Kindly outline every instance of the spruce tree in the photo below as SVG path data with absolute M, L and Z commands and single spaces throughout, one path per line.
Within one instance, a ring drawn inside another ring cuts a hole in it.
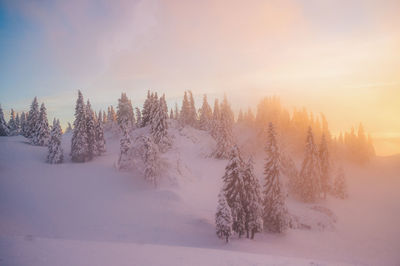
M 263 210 L 262 205 L 261 190 L 259 182 L 254 173 L 253 162 L 251 156 L 249 160 L 245 165 L 243 171 L 243 180 L 244 184 L 243 191 L 244 195 L 245 219 L 245 225 L 247 237 L 253 239 L 255 234 L 262 231 L 263 227 Z
M 11 110 L 10 119 L 8 123 L 9 135 L 13 136 L 18 134 L 18 127 L 16 121 L 16 117 L 15 112 L 12 108 Z
M 241 108 L 238 115 L 237 123 L 243 123 L 244 119 L 244 116 Z
M 210 106 L 207 101 L 207 97 L 205 94 L 203 97 L 203 102 L 202 106 L 200 110 L 200 117 L 199 119 L 200 129 L 204 130 L 208 130 L 207 131 L 211 129 L 212 117 L 212 110 Z
M 67 127 L 65 133 L 69 133 L 73 131 L 72 125 L 71 125 L 69 121 L 67 124 Z
M 347 187 L 346 183 L 345 174 L 342 168 L 340 167 L 337 171 L 337 173 L 334 182 L 332 192 L 335 197 L 342 199 L 344 199 L 348 197 Z
M 280 154 L 276 138 L 275 130 L 273 124 L 269 122 L 268 131 L 268 137 L 265 149 L 266 153 L 266 160 L 264 168 L 265 182 L 263 194 L 264 194 L 263 209 L 263 220 L 264 229 L 270 232 L 279 233 L 284 232 L 288 225 L 288 218 L 287 209 L 285 203 L 285 198 L 281 181 L 280 164 Z
M 75 112 L 75 117 L 73 134 L 71 142 L 71 158 L 73 162 L 84 162 L 88 160 L 89 156 L 88 138 L 87 133 L 87 128 L 86 109 L 82 93 L 78 90 L 78 98 L 76 103 Z
M 38 102 L 36 97 L 35 97 L 31 105 L 27 120 L 28 124 L 27 125 L 27 137 L 31 139 L 36 135 L 36 131 L 37 125 L 39 118 L 39 107 Z
M 217 147 L 213 154 L 216 158 L 223 159 L 228 158 L 229 154 L 229 151 L 232 146 L 233 140 L 232 125 L 233 127 L 233 114 L 227 101 L 226 96 L 221 107 L 220 118 L 217 132 L 216 133 Z
M 184 97 L 182 103 L 182 105 L 180 113 L 180 121 L 183 126 L 186 125 L 190 125 L 190 104 L 188 98 L 186 90 L 184 93 Z
M 174 118 L 175 120 L 179 121 L 180 117 L 179 108 L 178 110 L 178 105 L 179 104 L 175 103 L 175 107 Z
M 221 114 L 220 111 L 218 99 L 215 99 L 214 104 L 214 108 L 212 117 L 211 130 L 211 134 L 214 139 L 217 139 L 219 130 Z
M 94 113 L 91 107 L 90 101 L 88 99 L 86 106 L 86 117 L 85 115 L 86 121 L 86 130 L 88 151 L 87 155 L 87 159 L 90 160 L 98 153 L 96 143 L 96 134 L 95 125 L 96 123 Z
M 39 117 L 36 124 L 36 127 L 33 133 L 32 138 L 32 143 L 36 145 L 43 146 L 47 146 L 50 135 L 49 124 L 48 125 L 47 112 L 44 103 L 41 104 L 40 110 Z
M 317 148 L 314 142 L 313 132 L 310 126 L 307 133 L 306 143 L 305 156 L 300 173 L 299 180 L 300 183 L 298 188 L 299 188 L 298 194 L 299 194 L 301 199 L 306 202 L 315 202 L 318 197 L 319 197 L 321 189 L 320 178 L 321 175 L 319 157 Z
M 99 113 L 95 128 L 96 136 L 96 147 L 97 155 L 99 155 L 105 152 L 106 151 L 105 144 L 107 142 L 105 142 L 103 126 L 101 111 L 99 111 Z
M 143 136 L 142 137 L 142 141 L 144 149 L 143 157 L 144 167 L 145 165 L 144 174 L 145 180 L 151 184 L 155 187 L 157 187 L 158 183 L 159 167 L 159 152 L 157 147 L 151 137 L 145 135 Z
M 163 95 L 158 102 L 157 107 L 154 111 L 154 114 L 152 119 L 151 120 L 151 133 L 153 137 L 154 142 L 159 145 L 160 149 L 163 150 L 169 146 L 168 131 L 168 127 L 167 120 L 168 116 L 166 103 L 165 99 L 165 95 Z
M 225 173 L 223 177 L 223 192 L 226 197 L 227 202 L 232 212 L 232 227 L 233 231 L 239 234 L 239 237 L 246 232 L 245 221 L 246 217 L 244 205 L 244 185 L 242 172 L 243 166 L 243 162 L 238 148 L 235 144 L 230 152 L 229 156 L 229 160 L 227 165 L 225 169 Z
M 170 112 L 169 119 L 174 119 L 174 115 L 173 110 L 171 107 Z
M 135 121 L 132 104 L 131 105 L 131 100 L 129 100 L 126 94 L 127 93 L 122 93 L 120 99 L 118 99 L 117 116 L 117 121 L 120 128 L 121 130 L 122 128 L 122 124 L 126 124 L 128 128 L 128 130 L 131 130 L 135 125 Z
M 0 104 L 0 136 L 8 136 L 9 134 L 9 130 L 6 122 L 4 118 L 4 115 L 3 110 Z
M 123 125 L 122 130 L 122 137 L 120 140 L 120 153 L 118 161 L 118 169 L 127 169 L 131 167 L 131 159 L 130 153 L 131 143 L 131 139 L 126 125 Z
M 217 236 L 221 239 L 225 239 L 225 240 L 228 244 L 229 240 L 229 239 L 232 234 L 232 215 L 230 207 L 228 205 L 225 195 L 223 191 L 221 191 L 218 196 L 218 201 L 217 210 L 215 218 L 216 228 L 216 232 Z
M 27 121 L 25 112 L 22 112 L 20 118 L 20 134 L 24 136 L 25 138 L 27 135 Z
M 196 110 L 194 98 L 192 93 L 189 89 L 188 93 L 189 95 L 189 107 L 188 120 L 188 124 L 193 127 L 196 128 L 197 128 L 197 112 Z
M 16 128 L 16 133 L 14 134 L 19 135 L 21 132 L 21 123 L 19 114 L 17 112 L 15 120 Z
M 145 101 L 143 106 L 142 113 L 141 118 L 142 116 L 142 122 L 141 126 L 144 127 L 150 124 L 150 117 L 152 101 L 152 97 L 149 90 L 147 94 L 147 97 Z
M 321 170 L 321 188 L 324 195 L 324 198 L 326 198 L 326 194 L 327 194 L 329 190 L 330 172 L 330 163 L 328 147 L 326 139 L 324 132 L 322 135 L 321 142 L 319 149 L 319 158 Z
M 50 135 L 50 137 L 48 145 L 48 151 L 47 162 L 51 164 L 55 164 L 62 163 L 63 161 L 63 150 L 61 145 L 62 141 L 61 142 L 62 136 L 62 131 L 59 120 L 54 119 Z

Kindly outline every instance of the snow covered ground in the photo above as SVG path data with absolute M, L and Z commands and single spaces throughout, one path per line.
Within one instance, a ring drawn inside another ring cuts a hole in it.
M 400 265 L 400 157 L 378 158 L 365 168 L 348 167 L 347 176 L 350 198 L 346 200 L 328 199 L 325 203 L 306 205 L 288 199 L 289 210 L 311 225 L 311 230 L 290 230 L 283 235 L 257 234 L 255 240 L 234 239 L 227 245 L 215 236 L 214 219 L 217 197 L 226 161 L 213 159 L 208 156 L 215 142 L 206 133 L 189 128 L 181 130 L 173 129 L 174 145 L 164 156 L 168 167 L 164 173 L 161 188 L 154 189 L 133 173 L 117 171 L 114 166 L 119 150 L 119 140 L 109 136 L 107 140 L 107 153 L 85 164 L 71 163 L 69 159 L 70 135 L 64 135 L 63 142 L 66 162 L 60 165 L 50 165 L 45 163 L 47 148 L 30 146 L 23 137 L 0 137 L 0 265 Z M 256 172 L 262 173 L 262 158 L 257 158 Z M 332 214 L 325 214 L 326 209 L 332 210 Z

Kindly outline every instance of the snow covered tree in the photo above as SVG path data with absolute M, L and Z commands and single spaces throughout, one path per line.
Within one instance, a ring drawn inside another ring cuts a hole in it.
M 211 134 L 214 139 L 217 139 L 219 130 L 220 120 L 221 113 L 220 112 L 219 103 L 218 99 L 215 99 L 214 104 L 213 114 L 212 118 L 211 127 Z
M 263 194 L 264 194 L 263 209 L 263 213 L 264 229 L 270 232 L 279 233 L 284 232 L 288 225 L 288 215 L 285 203 L 285 196 L 283 192 L 280 169 L 280 155 L 279 148 L 277 143 L 275 130 L 273 124 L 269 123 L 267 135 L 268 133 L 267 143 L 265 148 L 266 154 L 266 160 L 264 168 L 265 182 Z
M 36 145 L 43 146 L 47 146 L 50 135 L 49 124 L 48 125 L 47 112 L 44 103 L 41 104 L 39 116 L 36 124 L 36 128 L 34 129 L 31 142 Z
M 135 119 L 132 105 L 126 94 L 127 93 L 122 93 L 120 99 L 118 99 L 117 116 L 117 121 L 120 128 L 121 129 L 122 129 L 122 125 L 124 122 L 127 126 L 130 131 L 135 125 Z
M 88 160 L 89 149 L 88 144 L 87 127 L 86 110 L 82 93 L 78 90 L 78 98 L 76 103 L 75 112 L 75 117 L 73 134 L 71 142 L 71 155 L 72 161 L 77 162 L 84 162 Z
M 207 101 L 207 97 L 205 94 L 203 97 L 203 102 L 202 106 L 200 110 L 200 117 L 199 119 L 200 129 L 205 130 L 209 130 L 211 129 L 212 115 L 212 110 L 210 106 Z
M 305 156 L 300 173 L 299 180 L 298 193 L 301 199 L 306 202 L 314 202 L 319 197 L 321 189 L 320 179 L 321 173 L 320 168 L 320 164 L 317 147 L 314 142 L 313 132 L 310 126 L 307 134 L 306 143 Z
M 321 170 L 321 188 L 324 195 L 324 198 L 326 198 L 326 194 L 327 194 L 329 190 L 330 172 L 330 161 L 328 147 L 326 139 L 324 132 L 322 135 L 321 142 L 319 149 L 319 158 Z
M 18 125 L 17 125 L 15 112 L 12 108 L 11 110 L 10 119 L 8 123 L 9 135 L 14 136 L 18 134 Z
M 238 115 L 237 123 L 243 123 L 244 121 L 244 116 L 241 108 Z
M 175 120 L 179 121 L 180 117 L 180 115 L 177 103 L 175 103 L 175 107 L 174 118 Z
M 16 135 L 19 135 L 21 132 L 21 123 L 19 114 L 17 112 L 15 120 L 16 128 Z
M 86 121 L 86 129 L 88 153 L 87 154 L 87 159 L 90 160 L 98 153 L 97 151 L 96 140 L 96 136 L 95 123 L 96 125 L 95 117 L 94 113 L 91 107 L 90 101 L 88 99 L 86 106 L 86 117 L 85 115 Z
M 233 114 L 225 96 L 224 96 L 224 100 L 221 106 L 220 118 L 219 123 L 218 130 L 216 133 L 217 147 L 213 154 L 215 157 L 221 159 L 228 158 L 230 149 L 232 147 L 233 139 L 232 127 L 233 125 Z
M 339 198 L 344 199 L 348 197 L 347 187 L 346 183 L 345 174 L 342 168 L 339 168 L 336 175 L 333 186 L 332 193 L 335 197 Z
M 263 216 L 262 218 L 263 211 L 262 204 L 261 191 L 259 182 L 254 173 L 253 162 L 251 156 L 249 160 L 245 165 L 243 171 L 243 190 L 244 196 L 245 218 L 245 225 L 247 237 L 253 239 L 255 234 L 262 231 L 263 227 Z
M 151 90 L 148 90 L 147 97 L 144 103 L 142 111 L 142 116 L 141 114 L 142 120 L 142 125 L 140 126 L 144 127 L 149 124 L 150 124 L 151 117 L 152 101 L 152 97 L 150 91 Z
M 48 145 L 48 151 L 47 162 L 51 164 L 55 164 L 62 163 L 63 161 L 63 150 L 61 145 L 62 135 L 62 131 L 59 120 L 54 119 L 50 135 L 50 137 Z
M 25 112 L 22 112 L 20 118 L 20 134 L 24 136 L 25 138 L 27 135 L 27 120 Z
M 131 164 L 131 160 L 130 151 L 129 153 L 131 146 L 131 139 L 126 125 L 123 125 L 122 130 L 122 137 L 120 140 L 120 153 L 118 161 L 118 169 L 126 169 L 130 168 Z
M 151 120 L 151 132 L 155 144 L 159 145 L 160 149 L 163 150 L 169 146 L 168 131 L 168 125 L 167 123 L 168 113 L 167 105 L 165 99 L 165 95 L 163 95 L 158 102 L 157 106 L 153 112 L 153 117 Z
M 103 127 L 101 111 L 99 111 L 99 113 L 98 118 L 95 127 L 96 142 L 95 140 L 96 149 L 95 149 L 97 153 L 96 155 L 99 155 L 105 152 L 106 151 L 105 144 L 104 132 Z
M 172 107 L 170 110 L 169 119 L 174 119 L 174 115 Z
M 246 215 L 244 205 L 244 198 L 243 187 L 244 185 L 242 172 L 243 166 L 243 162 L 238 148 L 235 144 L 230 152 L 229 156 L 229 160 L 227 165 L 225 169 L 225 173 L 223 177 L 223 192 L 225 196 L 232 213 L 232 227 L 233 231 L 239 234 L 239 238 L 246 231 L 245 224 Z
M 37 125 L 39 118 L 39 107 L 38 102 L 36 97 L 35 97 L 31 105 L 27 120 L 28 124 L 27 125 L 27 137 L 31 139 L 32 139 L 34 135 L 36 135 L 35 131 L 37 127 Z
M 188 119 L 189 125 L 190 125 L 195 128 L 197 127 L 197 112 L 196 110 L 194 98 L 192 93 L 189 89 L 188 93 L 189 97 L 189 110 Z
M 229 239 L 232 234 L 232 216 L 230 207 L 228 205 L 225 195 L 223 191 L 221 191 L 218 196 L 218 201 L 217 210 L 215 218 L 216 228 L 216 232 L 217 236 L 221 239 L 225 239 L 225 240 L 228 244 L 229 240 Z
M 180 113 L 180 121 L 182 125 L 190 125 L 191 123 L 191 114 L 190 104 L 188 98 L 187 92 L 185 90 L 184 95 L 184 99 L 183 97 L 182 105 Z
M 142 119 L 142 115 L 140 110 L 137 106 L 135 109 L 136 115 L 136 127 L 139 128 L 141 127 L 143 122 Z
M 143 137 L 142 135 L 143 148 L 144 146 L 143 160 L 145 168 L 144 169 L 144 175 L 146 180 L 155 187 L 157 187 L 158 183 L 159 167 L 159 153 L 157 145 L 154 142 L 151 137 L 144 135 Z
M 6 122 L 4 118 L 4 115 L 2 107 L 0 105 L 0 136 L 8 136 L 9 132 L 9 130 Z

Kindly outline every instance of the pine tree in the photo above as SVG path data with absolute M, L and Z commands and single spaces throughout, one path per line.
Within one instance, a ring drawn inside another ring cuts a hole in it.
M 264 192 L 263 211 L 264 229 L 270 232 L 281 233 L 288 227 L 288 216 L 281 182 L 280 163 L 280 154 L 276 138 L 275 130 L 273 124 L 269 122 L 267 143 L 265 148 L 266 154 L 266 160 L 264 168 L 265 179 Z
M 180 113 L 180 121 L 182 125 L 190 125 L 190 104 L 188 98 L 186 90 L 184 93 L 184 97 L 182 103 L 182 105 Z
M 200 110 L 200 117 L 199 119 L 200 129 L 204 130 L 208 130 L 207 131 L 211 129 L 212 115 L 212 110 L 210 106 L 207 101 L 207 97 L 205 94 L 203 97 L 203 102 L 202 106 Z
M 213 154 L 216 158 L 223 159 L 229 157 L 229 151 L 232 146 L 233 140 L 232 125 L 233 127 L 233 114 L 227 101 L 226 97 L 224 97 L 224 100 L 221 106 L 220 118 L 218 130 L 216 134 L 217 134 L 216 141 L 217 139 L 217 145 L 216 149 Z
M 247 234 L 247 237 L 253 239 L 255 234 L 262 231 L 263 227 L 263 219 L 262 215 L 263 211 L 260 185 L 254 173 L 253 164 L 254 164 L 251 156 L 249 160 L 243 170 L 243 174 L 244 190 L 243 188 L 244 196 L 245 215 L 246 219 L 245 226 Z
M 131 165 L 131 160 L 130 151 L 129 153 L 131 146 L 131 139 L 128 131 L 127 126 L 123 125 L 122 132 L 122 137 L 120 140 L 120 153 L 118 161 L 118 169 L 128 169 Z
M 86 106 L 86 117 L 85 115 L 86 121 L 86 130 L 88 150 L 87 159 L 90 160 L 98 153 L 96 143 L 96 134 L 95 125 L 96 123 L 94 113 L 91 107 L 90 101 L 88 99 Z
M 95 140 L 96 146 L 97 155 L 99 155 L 105 152 L 106 151 L 105 144 L 107 142 L 105 142 L 103 126 L 101 111 L 99 111 L 98 119 L 95 127 L 96 141 Z
M 128 130 L 132 129 L 133 128 L 135 124 L 135 120 L 134 116 L 133 109 L 131 102 L 126 95 L 126 93 L 122 93 L 120 99 L 118 99 L 117 116 L 117 121 L 120 128 L 121 130 L 122 128 L 122 124 L 124 123 L 128 126 Z
M 159 167 L 159 154 L 157 146 L 153 141 L 151 137 L 144 135 L 143 137 L 142 135 L 142 140 L 144 149 L 143 158 L 145 168 L 144 173 L 145 179 L 151 184 L 155 187 L 157 187 L 158 183 Z
M 192 93 L 189 89 L 188 93 L 189 95 L 189 108 L 188 121 L 189 125 L 195 128 L 197 128 L 197 112 L 196 110 L 194 98 Z
M 214 139 L 217 139 L 219 130 L 221 114 L 220 110 L 219 105 L 218 99 L 215 99 L 214 103 L 214 107 L 212 119 L 211 128 L 211 134 Z
M 62 131 L 59 120 L 54 119 L 50 135 L 50 139 L 48 145 L 48 151 L 47 162 L 51 164 L 55 164 L 62 163 L 63 161 L 63 150 L 61 144 L 62 135 Z
M 39 118 L 39 107 L 38 102 L 36 97 L 35 97 L 31 105 L 27 120 L 28 124 L 27 131 L 27 137 L 31 139 L 36 135 L 36 132 L 35 132 Z
M 142 116 L 142 125 L 140 126 L 144 127 L 150 124 L 151 107 L 152 101 L 152 97 L 149 90 L 147 94 L 147 97 L 144 103 L 141 118 Z
M 0 105 L 0 136 L 8 136 L 9 134 L 9 130 L 6 122 L 4 118 L 4 115 L 2 107 Z
M 319 158 L 321 170 L 321 188 L 324 195 L 324 198 L 326 198 L 326 195 L 329 190 L 330 170 L 329 154 L 327 142 L 325 136 L 324 132 L 321 139 L 321 143 L 319 149 Z
M 223 191 L 221 191 L 218 196 L 218 201 L 217 210 L 215 218 L 216 228 L 216 232 L 217 236 L 221 239 L 225 239 L 225 240 L 228 244 L 229 240 L 229 239 L 232 234 L 232 215 L 230 207 L 229 207 L 225 196 Z
M 299 180 L 300 183 L 298 188 L 299 188 L 298 194 L 299 194 L 301 199 L 306 202 L 315 202 L 319 195 L 321 190 L 320 177 L 321 176 L 320 165 L 317 147 L 314 143 L 314 139 L 313 134 L 311 127 L 309 127 L 307 135 L 306 144 L 305 156 L 300 173 Z
M 344 199 L 348 197 L 347 187 L 346 183 L 345 174 L 342 168 L 340 168 L 337 170 L 337 174 L 334 181 L 333 190 L 332 192 L 335 197 L 339 198 Z
M 242 173 L 243 163 L 238 147 L 235 145 L 231 150 L 228 163 L 225 169 L 225 173 L 223 177 L 223 192 L 226 197 L 227 202 L 232 212 L 232 227 L 233 231 L 239 234 L 239 238 L 245 231 L 245 216 L 244 199 L 243 186 L 244 186 Z
M 27 135 L 27 121 L 25 112 L 22 112 L 20 118 L 20 134 L 24 136 L 25 138 Z
M 179 121 L 180 117 L 180 115 L 177 103 L 175 103 L 175 107 L 174 118 L 175 120 Z
M 157 108 L 153 111 L 154 114 L 152 119 L 151 120 L 151 133 L 153 137 L 155 144 L 158 144 L 161 150 L 164 150 L 168 145 L 169 147 L 168 130 L 168 126 L 167 121 L 168 115 L 167 110 L 168 112 L 167 105 L 165 99 L 165 95 L 163 95 L 158 102 Z
M 73 134 L 71 142 L 71 155 L 72 161 L 77 162 L 84 162 L 88 160 L 89 156 L 88 138 L 87 133 L 87 128 L 86 109 L 82 93 L 78 90 L 78 98 L 76 103 L 75 112 L 75 117 Z
M 20 117 L 18 113 L 17 112 L 15 120 L 16 128 L 16 135 L 19 135 L 21 132 L 21 126 Z
M 43 146 L 47 146 L 50 135 L 49 124 L 48 125 L 47 112 L 44 103 L 41 104 L 40 110 L 39 117 L 36 124 L 36 127 L 33 132 L 32 139 L 32 143 L 36 145 Z
M 16 117 L 15 112 L 12 108 L 11 110 L 10 119 L 8 123 L 9 135 L 14 136 L 18 134 L 17 132 L 18 130 L 16 121 Z

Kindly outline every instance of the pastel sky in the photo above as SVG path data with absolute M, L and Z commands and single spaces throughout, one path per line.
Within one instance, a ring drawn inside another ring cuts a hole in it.
M 253 106 L 263 96 L 278 95 L 288 107 L 304 106 L 315 112 L 325 112 L 333 131 L 349 128 L 362 120 L 366 129 L 377 137 L 400 136 L 400 0 L 319 0 L 267 1 L 156 0 L 136 1 L 132 0 L 102 1 L 85 0 L 75 1 L 4 1 L 0 2 L 0 101 L 4 109 L 26 110 L 34 96 L 46 102 L 50 117 L 56 116 L 65 121 L 72 121 L 77 89 L 81 89 L 97 109 L 116 103 L 121 91 L 127 92 L 135 105 L 141 104 L 148 88 L 167 94 L 170 103 L 174 103 L 189 88 L 199 97 L 206 92 L 211 99 L 227 93 L 234 108 Z

